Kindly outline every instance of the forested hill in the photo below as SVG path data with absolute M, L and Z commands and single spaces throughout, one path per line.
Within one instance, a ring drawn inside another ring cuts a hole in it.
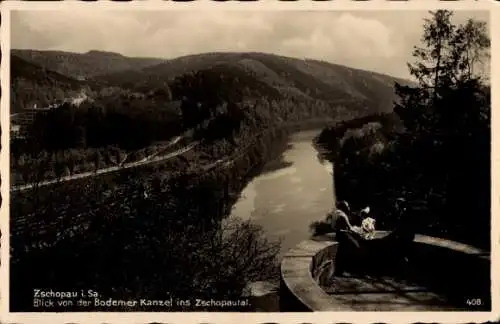
M 371 112 L 384 112 L 391 111 L 394 99 L 394 82 L 408 85 L 408 81 L 381 74 L 315 60 L 293 58 L 263 53 L 208 53 L 181 57 L 143 68 L 99 75 L 96 79 L 110 84 L 130 88 L 155 87 L 182 74 L 222 64 L 240 68 L 256 78 L 274 88 L 286 97 L 290 97 L 320 100 L 328 104 L 339 104 L 355 101 L 370 106 Z
M 50 70 L 78 79 L 85 78 L 89 78 L 96 75 L 109 73 L 131 69 L 139 69 L 148 66 L 157 64 L 165 60 L 154 58 L 139 58 L 127 57 L 117 53 L 91 50 L 85 53 L 76 53 L 60 51 L 21 50 L 18 49 L 12 49 L 11 54 Z
M 81 75 L 109 86 L 124 88 L 139 92 L 146 93 L 152 90 L 164 88 L 166 84 L 170 84 L 174 79 L 187 73 L 194 73 L 214 67 L 221 71 L 225 69 L 238 71 L 239 75 L 248 82 L 265 84 L 274 93 L 279 93 L 281 97 L 306 102 L 319 102 L 323 105 L 339 107 L 343 106 L 349 109 L 363 109 L 364 113 L 392 112 L 394 98 L 394 82 L 408 85 L 408 81 L 373 72 L 366 71 L 315 60 L 293 58 L 263 53 L 207 53 L 185 56 L 169 60 L 142 58 L 129 58 L 120 54 L 96 51 L 90 51 L 84 54 L 48 51 L 20 50 L 13 50 L 12 54 L 34 63 L 46 69 L 55 71 L 76 78 Z M 238 86 L 245 86 L 241 81 Z
M 58 100 L 63 100 L 67 98 L 76 96 L 84 90 L 99 87 L 93 82 L 87 82 L 78 80 L 41 67 L 16 56 L 12 54 L 11 59 L 11 113 L 17 112 L 25 108 L 31 107 L 35 104 L 41 107 L 51 104 Z

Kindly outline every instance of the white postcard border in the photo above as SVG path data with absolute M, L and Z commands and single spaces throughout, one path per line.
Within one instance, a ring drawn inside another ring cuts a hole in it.
M 0 154 L 2 203 L 0 213 L 1 244 L 0 293 L 0 322 L 5 323 L 159 323 L 233 323 L 238 321 L 252 323 L 336 323 L 340 322 L 355 323 L 373 323 L 377 322 L 396 323 L 423 322 L 456 323 L 496 321 L 500 320 L 499 254 L 500 228 L 498 217 L 500 203 L 499 181 L 500 177 L 498 165 L 500 161 L 499 147 L 500 135 L 500 67 L 500 34 L 492 31 L 500 31 L 500 1 L 474 0 L 450 1 L 421 0 L 395 1 L 374 0 L 366 1 L 355 1 L 339 0 L 323 1 L 301 0 L 290 2 L 283 2 L 276 0 L 264 0 L 248 2 L 229 1 L 221 2 L 206 0 L 196 0 L 191 2 L 153 1 L 114 2 L 108 1 L 89 2 L 69 1 L 38 2 L 24 1 L 7 1 L 1 4 L 1 47 L 2 51 L 1 72 L 1 109 L 2 149 Z M 434 10 L 440 8 L 454 10 L 489 10 L 491 14 L 490 19 L 491 36 L 492 132 L 492 190 L 491 194 L 492 210 L 491 236 L 492 240 L 491 260 L 492 266 L 492 312 L 324 312 L 302 313 L 211 313 L 205 312 L 131 313 L 101 312 L 89 313 L 9 313 L 8 308 L 9 280 L 9 230 L 9 144 L 10 124 L 9 111 L 10 93 L 9 89 L 10 69 L 10 11 L 15 10 L 196 10 L 371 10 Z

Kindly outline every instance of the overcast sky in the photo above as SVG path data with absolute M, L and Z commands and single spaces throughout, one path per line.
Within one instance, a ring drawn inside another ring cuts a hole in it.
M 409 77 L 406 65 L 414 45 L 418 44 L 422 31 L 422 21 L 429 14 L 425 11 L 299 11 L 109 11 L 96 11 L 75 10 L 64 12 L 13 11 L 11 15 L 11 47 L 21 49 L 58 50 L 77 52 L 86 52 L 93 49 L 116 52 L 129 56 L 172 58 L 195 53 L 219 51 L 253 51 L 273 53 L 294 57 L 319 59 L 363 69 L 367 69 L 405 78 Z M 489 13 L 485 11 L 456 11 L 454 21 L 460 23 L 469 18 L 474 18 L 489 22 Z

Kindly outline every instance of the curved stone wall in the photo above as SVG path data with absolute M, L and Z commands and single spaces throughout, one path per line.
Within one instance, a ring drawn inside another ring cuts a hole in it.
M 280 307 L 281 311 L 336 311 L 335 305 L 331 303 L 331 297 L 319 286 L 319 281 L 323 275 L 333 274 L 334 257 L 337 251 L 337 242 L 334 241 L 334 236 L 325 236 L 320 238 L 303 241 L 294 248 L 287 252 L 281 263 L 281 274 Z
M 421 277 L 425 279 L 425 285 L 434 291 L 440 292 L 447 296 L 451 303 L 457 305 L 455 310 L 472 311 L 489 311 L 491 308 L 491 267 L 490 256 L 487 252 L 471 246 L 453 241 L 422 235 L 416 235 L 414 242 L 414 246 L 412 252 L 413 263 Z M 481 300 L 481 305 L 467 305 L 467 301 L 476 300 Z
M 335 298 L 325 292 L 320 285 L 332 276 L 335 263 L 335 257 L 338 245 L 333 234 L 323 236 L 304 241 L 284 255 L 281 265 L 281 279 L 280 302 L 281 311 L 350 311 L 344 306 L 335 303 Z M 416 235 L 412 254 L 415 258 L 415 263 L 419 265 L 418 270 L 424 277 L 427 273 L 429 278 L 433 278 L 435 282 L 429 282 L 432 288 L 445 290 L 456 298 L 478 298 L 477 296 L 491 295 L 486 290 L 490 289 L 490 266 L 489 253 L 465 244 L 424 235 Z M 483 305 L 476 310 L 484 310 L 492 305 L 489 300 L 484 300 Z

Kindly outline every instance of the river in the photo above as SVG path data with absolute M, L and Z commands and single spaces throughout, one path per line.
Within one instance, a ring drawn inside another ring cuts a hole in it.
M 231 216 L 246 220 L 250 219 L 253 223 L 261 225 L 270 239 L 282 238 L 280 257 L 300 242 L 310 237 L 311 233 L 309 227 L 313 221 L 324 219 L 327 212 L 331 210 L 334 200 L 334 190 L 332 182 L 333 166 L 327 161 L 320 161 L 317 150 L 313 146 L 313 139 L 322 130 L 310 130 L 293 133 L 289 139 L 289 147 L 281 157 L 281 167 L 277 168 L 273 167 L 273 171 L 263 173 L 251 181 L 242 192 L 241 197 L 233 207 Z M 276 160 L 269 163 L 276 165 Z

